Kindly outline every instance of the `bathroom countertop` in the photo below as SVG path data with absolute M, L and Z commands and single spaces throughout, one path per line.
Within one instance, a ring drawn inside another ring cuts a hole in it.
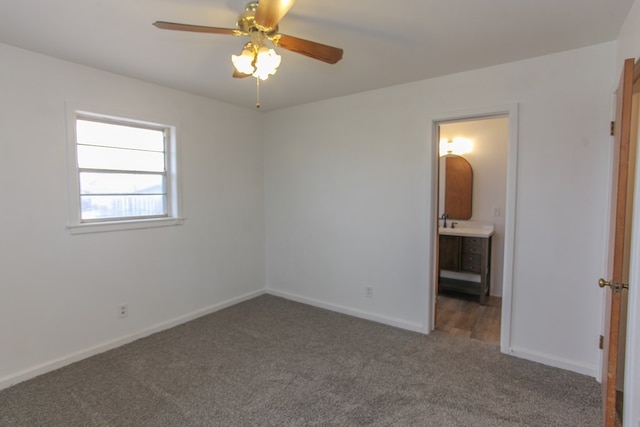
M 494 232 L 494 228 L 493 225 L 484 225 L 486 226 L 474 227 L 470 227 L 460 226 L 462 227 L 449 228 L 439 227 L 439 234 L 444 235 L 449 235 L 471 237 L 479 237 L 486 238 L 492 236 Z

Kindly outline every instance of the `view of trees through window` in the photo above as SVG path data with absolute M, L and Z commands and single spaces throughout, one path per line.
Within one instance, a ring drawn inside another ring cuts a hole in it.
M 166 129 L 100 121 L 89 118 L 77 118 L 76 123 L 77 160 L 80 189 L 80 201 L 81 221 L 86 222 L 119 219 L 135 219 L 167 216 L 167 185 L 165 139 Z

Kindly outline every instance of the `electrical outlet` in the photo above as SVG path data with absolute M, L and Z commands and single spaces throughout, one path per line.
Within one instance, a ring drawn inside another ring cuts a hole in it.
M 493 210 L 493 215 L 494 217 L 498 217 L 501 216 L 501 208 L 499 207 L 494 207 Z
M 128 316 L 128 304 L 122 304 L 118 306 L 118 316 L 120 319 L 124 318 Z
M 371 287 L 366 287 L 365 290 L 365 296 L 368 298 L 373 298 L 373 288 Z

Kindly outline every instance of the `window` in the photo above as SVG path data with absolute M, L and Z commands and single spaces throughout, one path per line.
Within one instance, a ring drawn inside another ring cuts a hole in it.
M 162 225 L 174 225 L 177 219 L 176 166 L 174 149 L 175 127 L 87 113 L 75 112 L 73 119 L 73 159 L 74 170 L 70 172 L 73 203 L 70 228 L 78 232 L 104 231 L 123 228 L 135 228 Z

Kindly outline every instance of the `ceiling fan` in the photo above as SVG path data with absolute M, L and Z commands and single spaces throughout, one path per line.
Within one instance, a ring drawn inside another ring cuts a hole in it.
M 266 40 L 270 41 L 274 46 L 298 53 L 329 64 L 334 64 L 341 60 L 343 55 L 342 49 L 311 41 L 279 33 L 278 24 L 293 5 L 296 0 L 260 0 L 247 3 L 245 11 L 239 15 L 235 29 L 184 24 L 162 21 L 153 22 L 153 25 L 162 29 L 238 36 L 250 36 L 250 41 L 245 44 L 241 55 L 232 55 L 232 61 L 235 69 L 233 76 L 237 78 L 252 76 L 259 80 L 263 80 L 274 74 L 280 63 L 280 56 L 266 45 Z

